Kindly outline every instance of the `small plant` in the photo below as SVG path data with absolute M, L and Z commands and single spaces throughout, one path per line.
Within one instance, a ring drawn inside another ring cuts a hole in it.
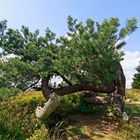
M 31 137 L 26 140 L 49 140 L 48 137 L 48 131 L 43 124 L 39 129 L 35 130 L 33 134 L 31 135 L 33 136 L 29 136 Z
M 125 139 L 127 140 L 134 139 L 135 140 L 139 140 L 140 136 L 140 128 L 139 127 L 134 125 L 130 123 L 131 124 L 124 124 L 123 127 L 124 131 L 125 129 L 124 135 L 125 133 Z

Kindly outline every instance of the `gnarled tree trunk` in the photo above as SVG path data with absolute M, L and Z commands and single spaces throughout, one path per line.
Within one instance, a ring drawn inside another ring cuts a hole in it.
M 115 81 L 113 81 L 109 84 L 105 85 L 97 85 L 86 83 L 81 83 L 73 85 L 67 80 L 66 79 L 64 76 L 62 77 L 64 81 L 66 81 L 69 85 L 70 86 L 61 87 L 63 88 L 50 89 L 48 85 L 49 80 L 51 76 L 52 75 L 48 75 L 48 77 L 42 79 L 42 91 L 45 98 L 47 99 L 49 98 L 48 102 L 45 103 L 43 107 L 38 107 L 36 110 L 36 116 L 39 118 L 43 119 L 48 117 L 55 109 L 59 104 L 61 100 L 63 95 L 70 94 L 75 92 L 84 91 L 90 91 L 102 93 L 113 93 L 115 90 L 115 94 L 116 94 L 121 97 L 120 98 L 119 101 L 116 101 L 116 106 L 119 107 L 120 111 L 124 112 L 124 103 L 123 98 L 125 95 L 125 77 L 123 71 L 123 70 L 120 64 L 118 64 L 116 71 L 116 77 L 117 77 Z M 52 97 L 51 95 L 52 93 Z

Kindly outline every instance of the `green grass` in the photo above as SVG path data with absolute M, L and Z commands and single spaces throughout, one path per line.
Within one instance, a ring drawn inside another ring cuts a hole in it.
M 130 116 L 140 117 L 140 104 L 130 103 L 132 104 L 126 104 L 125 109 L 126 111 L 129 115 Z
M 18 89 L 10 88 L 11 89 L 7 88 L 0 88 L 0 101 L 2 101 L 12 96 L 18 95 L 16 94 L 20 91 Z
M 55 132 L 58 136 L 59 131 L 64 129 L 67 137 L 73 139 L 102 139 L 111 140 L 124 138 L 122 139 L 127 140 L 138 140 L 140 137 L 140 104 L 139 100 L 140 94 L 140 90 L 132 89 L 126 89 L 127 97 L 133 101 L 126 103 L 126 111 L 130 118 L 129 122 L 125 122 L 121 120 L 114 117 L 107 117 L 106 113 L 109 107 L 105 106 L 88 104 L 83 101 L 81 97 L 77 94 L 73 94 L 65 96 L 61 102 L 61 104 L 55 111 L 47 120 L 43 121 L 39 121 L 35 116 L 34 111 L 38 103 L 41 103 L 45 101 L 40 92 L 29 92 L 25 93 L 17 94 L 12 97 L 8 96 L 0 102 L 0 140 L 26 140 L 24 139 L 33 140 L 38 140 L 40 139 L 45 140 L 46 136 L 48 140 L 52 140 L 51 138 Z M 65 120 L 67 123 L 61 127 L 63 128 L 57 129 L 56 125 L 58 122 L 62 122 Z M 51 136 L 49 131 L 53 131 Z M 5 90 L 1 95 L 6 91 L 9 96 L 9 93 Z

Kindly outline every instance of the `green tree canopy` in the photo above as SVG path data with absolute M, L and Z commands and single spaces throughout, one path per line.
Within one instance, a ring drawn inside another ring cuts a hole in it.
M 140 89 L 140 66 L 139 66 L 136 68 L 137 72 L 138 73 L 134 74 L 134 76 L 132 84 L 132 88 Z
M 7 21 L 0 21 L 0 48 L 2 49 L 0 65 L 0 87 L 4 86 L 7 87 L 14 87 L 23 90 L 30 88 L 36 84 L 41 81 L 42 85 L 42 89 L 45 97 L 46 97 L 53 92 L 55 92 L 61 95 L 74 92 L 80 90 L 93 90 L 94 92 L 95 85 L 101 85 L 108 84 L 112 81 L 116 79 L 116 73 L 117 65 L 122 59 L 123 53 L 121 49 L 126 43 L 123 39 L 130 34 L 136 30 L 137 26 L 137 21 L 135 18 L 127 19 L 125 27 L 118 30 L 120 25 L 118 18 L 114 18 L 106 19 L 101 23 L 95 21 L 89 18 L 85 23 L 80 22 L 76 19 L 74 19 L 70 16 L 68 16 L 68 32 L 63 36 L 56 38 L 55 34 L 47 28 L 44 36 L 39 36 L 39 29 L 32 33 L 28 27 L 22 26 L 21 30 L 16 29 L 7 28 Z M 50 79 L 55 76 L 60 76 L 63 80 L 59 87 L 55 88 L 51 87 Z M 5 58 L 11 54 L 15 57 L 6 59 Z M 99 87 L 97 87 L 99 91 Z

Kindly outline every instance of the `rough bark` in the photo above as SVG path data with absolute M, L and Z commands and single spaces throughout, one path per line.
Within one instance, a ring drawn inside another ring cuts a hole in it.
M 125 100 L 124 102 L 125 98 L 125 91 L 126 81 L 124 73 L 122 67 L 120 63 L 118 63 L 116 71 L 117 77 L 116 75 L 117 78 L 115 82 L 117 92 L 116 90 L 116 92 L 117 96 L 116 97 L 114 96 L 116 98 L 117 98 L 117 102 L 116 103 L 119 108 L 120 108 L 121 112 L 124 112 L 125 104 Z
M 42 78 L 42 83 L 41 87 L 44 98 L 48 99 L 50 94 L 51 94 L 51 91 L 48 85 L 49 84 L 49 80 L 51 76 L 49 74 L 48 77 L 46 77 Z
M 80 84 L 76 84 L 71 86 L 67 86 L 62 88 L 56 89 L 54 91 L 55 93 L 61 96 L 68 94 L 69 94 L 80 91 L 91 91 L 103 93 L 109 93 L 113 92 L 114 88 L 114 84 L 110 85 L 102 86 L 104 85 L 95 85 L 86 83 L 82 83 Z
M 126 81 L 124 73 L 122 67 L 120 63 L 118 63 L 116 71 L 116 77 L 115 84 L 117 87 L 119 96 L 120 95 L 125 96 L 125 91 Z

